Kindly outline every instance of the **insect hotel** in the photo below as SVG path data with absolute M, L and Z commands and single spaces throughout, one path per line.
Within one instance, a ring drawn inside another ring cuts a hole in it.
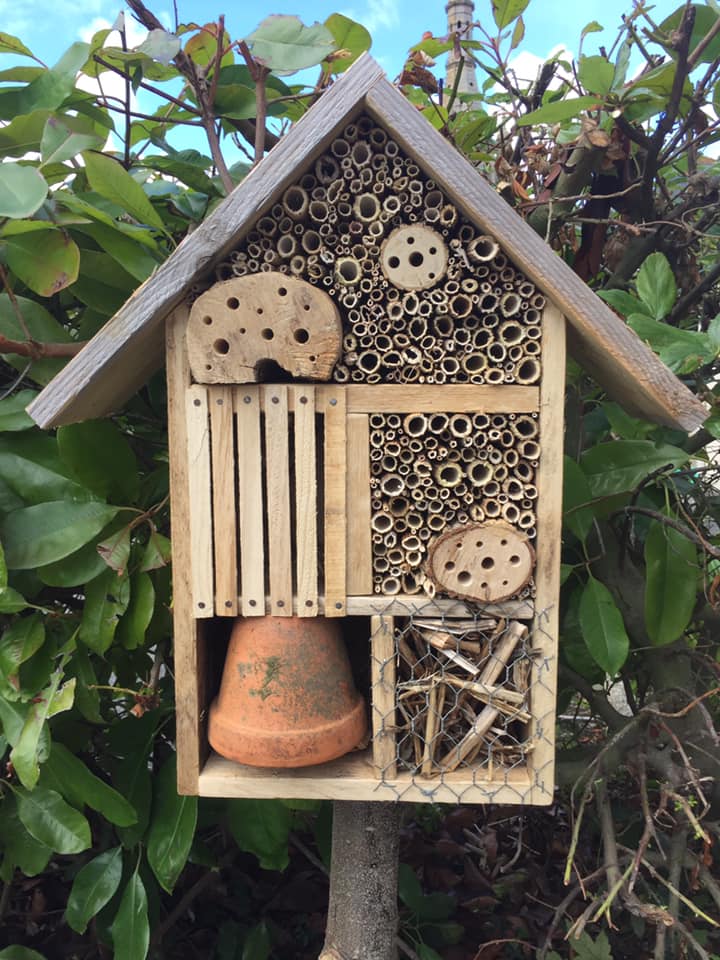
M 29 412 L 44 427 L 108 415 L 134 393 L 166 358 L 169 409 L 179 789 L 203 795 L 544 804 L 551 801 L 553 781 L 566 330 L 573 355 L 627 409 L 656 422 L 693 429 L 706 411 L 620 319 L 600 301 L 364 56 L 328 92 L 37 398 Z

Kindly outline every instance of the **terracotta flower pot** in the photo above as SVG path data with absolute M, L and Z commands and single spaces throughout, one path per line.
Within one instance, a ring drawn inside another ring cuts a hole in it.
M 366 730 L 365 703 L 355 688 L 338 620 L 319 618 L 259 617 L 236 620 L 231 636 L 219 695 L 211 706 L 209 718 L 209 742 L 218 753 L 237 762 L 260 767 L 299 767 L 322 763 L 338 757 L 355 747 L 364 737 Z

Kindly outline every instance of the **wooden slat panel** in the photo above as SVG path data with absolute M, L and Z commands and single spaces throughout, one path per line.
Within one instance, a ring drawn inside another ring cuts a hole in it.
M 397 384 L 375 385 L 358 385 L 347 386 L 347 413 L 384 412 L 407 413 L 430 413 L 438 411 L 458 413 L 486 412 L 514 413 L 531 412 L 539 410 L 539 391 L 537 387 L 478 385 L 407 385 Z
M 346 615 L 346 415 L 345 389 L 323 388 L 324 401 L 322 405 L 324 416 L 324 555 L 325 615 L 329 617 Z
M 294 410 L 294 435 L 295 497 L 297 612 L 298 616 L 318 616 L 317 513 L 317 453 L 315 415 L 315 388 L 306 386 L 289 388 L 289 400 Z
M 238 443 L 238 489 L 240 532 L 240 551 L 243 616 L 261 616 L 265 614 L 265 582 L 264 573 L 265 559 L 263 519 L 265 509 L 262 482 L 261 429 L 260 389 L 256 386 L 235 387 L 234 393 Z
M 371 707 L 373 738 L 372 744 L 373 760 L 378 776 L 384 779 L 395 777 L 397 773 L 395 732 L 396 686 L 396 677 L 394 631 L 394 618 L 386 616 L 372 616 L 371 621 Z
M 530 706 L 532 715 L 531 732 L 535 742 L 529 761 L 534 775 L 532 803 L 550 803 L 553 794 L 555 755 L 555 723 L 558 646 L 563 462 L 565 351 L 565 318 L 551 306 L 544 311 L 543 328 L 543 374 L 541 390 L 540 435 L 541 452 L 537 474 L 538 498 L 537 504 L 536 589 L 535 607 L 536 614 L 531 645 L 543 653 L 534 659 L 531 680 Z
M 232 389 L 228 387 L 214 387 L 209 389 L 208 400 L 210 410 L 214 549 L 215 565 L 215 612 L 221 616 L 238 616 L 237 524 L 235 477 L 235 445 Z
M 528 794 L 530 785 L 527 769 L 503 769 L 497 780 L 484 779 L 484 770 L 465 770 L 445 775 L 442 782 L 438 779 L 435 790 L 430 790 L 430 780 L 413 783 L 412 774 L 403 773 L 392 779 L 377 780 L 370 750 L 349 753 L 335 761 L 316 766 L 292 769 L 265 769 L 248 767 L 211 754 L 200 776 L 200 792 L 201 796 L 272 798 L 305 798 L 402 802 L 493 803 L 518 805 Z
M 207 388 L 193 384 L 186 392 L 187 456 L 189 479 L 189 501 L 191 506 L 189 518 L 191 551 L 193 615 L 200 618 L 212 616 L 214 611 L 213 544 L 212 529 L 210 434 Z
M 369 424 L 367 415 L 353 414 L 347 416 L 347 509 L 348 515 L 347 540 L 346 589 L 348 595 L 372 593 L 372 562 L 370 484 L 369 443 Z
M 266 385 L 261 388 L 263 398 L 265 415 L 265 477 L 267 494 L 268 554 L 270 606 L 269 614 L 275 616 L 292 616 L 292 552 L 289 454 L 288 391 L 285 385 Z
M 620 403 L 654 421 L 691 430 L 700 425 L 706 415 L 702 405 L 623 321 L 607 307 L 587 285 L 522 218 L 510 215 L 504 200 L 477 172 L 475 168 L 444 138 L 426 127 L 425 120 L 407 99 L 384 78 L 375 83 L 365 99 L 370 114 L 391 130 L 393 138 L 425 168 L 428 174 L 468 218 L 496 237 L 506 254 L 559 307 L 572 323 L 579 348 L 579 359 Z
M 168 426 L 170 461 L 171 519 L 173 575 L 173 651 L 175 670 L 177 765 L 178 793 L 194 795 L 198 793 L 198 777 L 206 746 L 201 712 L 206 705 L 199 700 L 205 688 L 204 651 L 198 648 L 197 636 L 199 624 L 193 615 L 192 550 L 190 531 L 189 463 L 187 453 L 186 391 L 190 384 L 190 376 L 183 336 L 188 310 L 182 306 L 167 319 L 167 339 Z

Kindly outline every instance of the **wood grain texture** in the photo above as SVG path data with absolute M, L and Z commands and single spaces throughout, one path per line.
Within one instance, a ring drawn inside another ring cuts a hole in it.
M 189 469 L 187 457 L 187 435 L 185 410 L 186 392 L 190 385 L 190 375 L 184 345 L 184 327 L 188 312 L 180 307 L 168 318 L 166 340 L 167 350 L 168 424 L 170 459 L 171 527 L 173 590 L 173 644 L 175 671 L 177 765 L 178 793 L 193 795 L 197 793 L 203 737 L 201 729 L 199 702 L 199 691 L 203 682 L 203 661 L 198 652 L 197 637 L 197 622 L 193 615 L 191 568 Z
M 105 415 L 119 408 L 162 362 L 164 317 L 177 304 L 191 285 L 206 278 L 216 260 L 222 259 L 234 248 L 254 221 L 268 209 L 278 195 L 297 178 L 299 171 L 318 157 L 346 123 L 363 109 L 365 94 L 383 74 L 381 67 L 368 55 L 363 55 L 321 96 L 320 108 L 303 116 L 272 150 L 268 158 L 253 169 L 221 205 L 181 243 L 172 256 L 144 283 L 109 322 L 33 402 L 31 416 L 44 428 Z
M 346 414 L 345 389 L 325 387 L 323 391 L 324 437 L 324 455 L 323 459 L 324 475 L 323 521 L 324 541 L 323 545 L 325 617 L 346 616 L 346 535 L 347 519 L 346 496 Z
M 264 769 L 247 767 L 211 754 L 199 778 L 199 791 L 201 796 L 271 798 L 292 798 L 450 803 L 480 803 L 520 804 L 528 794 L 530 782 L 527 770 L 520 769 L 500 770 L 496 781 L 482 779 L 483 770 L 459 771 L 445 775 L 444 781 L 431 790 L 428 780 L 413 784 L 412 774 L 401 774 L 383 781 L 377 779 L 370 749 L 352 753 L 326 764 L 292 770 Z
M 514 413 L 531 412 L 539 410 L 539 389 L 534 387 L 451 384 L 437 385 L 380 384 L 376 385 L 352 385 L 344 388 L 347 394 L 347 409 L 349 413 L 389 412 L 402 413 L 430 413 L 438 411 L 458 413 L 488 412 Z
M 200 618 L 212 616 L 214 611 L 214 564 L 211 477 L 210 429 L 207 388 L 192 384 L 185 393 L 186 436 L 186 456 L 188 465 L 190 509 L 188 519 L 191 547 L 191 574 L 194 617 Z
M 289 387 L 289 400 L 294 411 L 294 447 L 296 574 L 297 616 L 318 616 L 318 585 L 317 526 L 318 516 L 317 493 L 317 453 L 315 407 L 315 389 L 310 386 Z
M 544 369 L 541 387 L 540 433 L 541 452 L 537 475 L 539 495 L 537 509 L 536 613 L 531 644 L 539 653 L 533 661 L 530 704 L 533 717 L 530 732 L 535 744 L 530 763 L 534 776 L 532 803 L 551 803 L 554 784 L 556 695 L 558 650 L 563 461 L 565 355 L 565 325 L 562 315 L 552 306 L 544 310 L 543 329 L 543 345 Z
M 394 617 L 374 616 L 370 620 L 371 628 L 371 711 L 373 736 L 372 745 L 373 761 L 378 778 L 394 778 L 397 774 L 395 733 L 396 687 L 396 673 L 394 627 Z
M 267 495 L 266 503 L 268 538 L 267 549 L 270 598 L 270 616 L 293 616 L 291 507 L 290 502 L 289 431 L 287 400 L 288 389 L 283 385 L 266 385 L 261 388 L 263 396 L 265 415 L 265 479 Z
M 347 416 L 347 557 L 346 590 L 348 594 L 368 594 L 372 592 L 372 559 L 369 448 L 369 424 L 367 415 L 351 414 Z
M 347 600 L 347 616 L 407 616 L 468 618 L 469 606 L 462 600 L 435 598 L 431 599 L 425 596 L 413 595 L 398 595 L 390 597 L 377 595 L 353 596 L 348 595 Z M 534 606 L 532 601 L 523 600 L 484 604 L 479 607 L 474 605 L 479 617 L 505 617 L 510 619 L 531 620 L 534 614 Z
M 228 387 L 213 387 L 208 390 L 208 400 L 210 413 L 213 516 L 213 535 L 215 566 L 215 613 L 220 616 L 238 616 L 237 520 L 236 503 L 235 438 L 232 389 Z
M 373 118 L 391 130 L 394 138 L 438 184 L 465 215 L 494 237 L 517 267 L 526 273 L 565 315 L 574 328 L 573 342 L 579 344 L 579 359 L 616 400 L 650 420 L 690 430 L 699 426 L 707 415 L 705 408 L 618 316 L 614 314 L 524 220 L 514 215 L 505 202 L 454 147 L 433 129 L 407 99 L 384 78 L 375 83 L 366 98 L 366 105 Z
M 237 471 L 240 539 L 241 597 L 243 616 L 265 616 L 265 553 L 263 520 L 265 509 L 262 478 L 263 473 L 261 437 L 261 415 L 260 388 L 255 386 L 235 388 L 234 399 L 237 427 L 237 444 L 238 454 Z

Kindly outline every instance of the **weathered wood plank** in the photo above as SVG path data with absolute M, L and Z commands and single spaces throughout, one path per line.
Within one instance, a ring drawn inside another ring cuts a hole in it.
M 369 424 L 367 415 L 351 414 L 347 416 L 347 557 L 346 590 L 348 594 L 368 594 L 372 592 L 372 549 L 370 520 L 371 514 L 369 448 Z
M 234 402 L 237 422 L 238 472 L 238 488 L 242 601 L 242 616 L 265 616 L 265 554 L 263 520 L 265 508 L 262 483 L 263 471 L 261 448 L 261 415 L 260 388 L 256 386 L 237 387 L 234 392 Z
M 188 465 L 190 509 L 188 521 L 190 531 L 193 613 L 196 618 L 211 617 L 214 611 L 213 538 L 211 499 L 211 471 L 210 430 L 207 388 L 199 385 L 190 385 L 185 394 L 186 429 L 187 433 L 186 456 Z
M 293 616 L 292 567 L 292 548 L 290 490 L 288 412 L 287 400 L 288 390 L 284 385 L 267 385 L 262 387 L 265 415 L 265 478 L 267 494 L 267 513 L 268 535 L 267 551 L 269 572 L 270 614 L 274 616 Z
M 249 227 L 296 178 L 305 165 L 314 161 L 333 139 L 341 127 L 361 111 L 365 94 L 383 74 L 381 67 L 368 55 L 363 55 L 321 96 L 321 108 L 305 115 L 273 149 L 271 162 L 257 165 L 220 206 L 181 243 L 178 248 L 136 292 L 115 316 L 61 372 L 33 403 L 31 415 L 43 428 L 105 415 L 119 408 L 162 362 L 163 320 L 192 284 L 202 280 L 213 262 L 224 257 L 239 241 Z
M 531 645 L 541 653 L 533 660 L 530 700 L 532 719 L 530 732 L 535 744 L 529 761 L 534 773 L 532 802 L 537 803 L 551 803 L 554 785 L 556 692 L 557 680 L 562 504 L 565 362 L 565 324 L 562 315 L 552 306 L 543 311 L 543 374 L 541 388 L 540 433 L 541 452 L 537 474 L 538 497 L 537 514 L 535 618 Z
M 433 129 L 409 101 L 385 79 L 380 79 L 366 96 L 366 106 L 375 119 L 391 129 L 394 139 L 413 156 L 465 215 L 481 225 L 482 229 L 493 235 L 516 266 L 525 272 L 565 315 L 574 328 L 573 351 L 577 345 L 579 359 L 604 387 L 624 406 L 654 421 L 691 430 L 700 425 L 707 415 L 704 407 L 617 315 L 613 313 L 523 219 L 513 215 L 505 202 L 456 149 Z
M 215 613 L 220 616 L 238 616 L 237 524 L 235 469 L 235 444 L 232 389 L 228 387 L 212 387 L 208 392 L 211 432 L 212 487 L 213 509 L 213 532 L 215 567 Z
M 382 779 L 393 778 L 397 775 L 395 729 L 396 667 L 395 662 L 394 617 L 372 616 L 371 624 L 371 709 L 373 736 L 372 746 L 374 766 L 378 777 Z
M 440 385 L 414 385 L 394 384 L 358 385 L 346 386 L 348 413 L 390 412 L 401 413 L 431 413 L 439 410 L 456 413 L 484 412 L 491 413 L 511 413 L 532 412 L 539 409 L 539 389 L 535 387 L 452 384 Z
M 294 411 L 295 512 L 296 544 L 297 616 L 318 616 L 318 604 L 317 522 L 318 518 L 317 499 L 317 450 L 315 426 L 315 389 L 310 386 L 289 387 L 289 400 Z
M 344 389 L 325 388 L 322 411 L 324 415 L 324 539 L 323 548 L 325 596 L 325 616 L 330 617 L 346 616 L 346 534 L 347 520 L 346 497 L 346 406 Z

